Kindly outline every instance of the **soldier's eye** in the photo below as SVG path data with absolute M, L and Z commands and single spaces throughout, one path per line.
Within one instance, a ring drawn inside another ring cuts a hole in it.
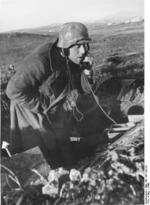
M 84 48 L 87 50 L 89 50 L 89 44 L 84 44 Z
M 79 48 L 81 47 L 81 44 L 76 44 L 76 47 Z

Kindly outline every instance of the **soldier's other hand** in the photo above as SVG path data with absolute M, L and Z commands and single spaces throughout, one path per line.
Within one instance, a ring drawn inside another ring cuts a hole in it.
M 76 106 L 76 103 L 78 96 L 79 95 L 77 90 L 75 89 L 71 91 L 68 95 L 64 104 L 64 109 L 67 111 L 71 111 L 73 108 L 74 107 Z

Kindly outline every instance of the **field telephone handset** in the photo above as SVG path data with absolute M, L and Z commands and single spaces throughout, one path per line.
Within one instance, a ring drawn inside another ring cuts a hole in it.
M 94 60 L 93 57 L 89 56 L 86 56 L 83 62 L 82 63 L 82 68 L 84 73 L 87 77 L 89 81 L 89 83 L 91 83 L 92 85 L 93 81 L 93 68 L 92 70 Z
M 86 56 L 83 61 L 81 66 L 85 75 L 85 77 L 86 75 L 89 83 L 89 87 L 93 96 L 93 97 L 95 100 L 98 106 L 107 117 L 115 124 L 117 123 L 103 110 L 103 109 L 99 102 L 98 98 L 93 91 L 90 84 L 94 83 L 93 82 L 93 72 L 92 68 L 93 64 L 93 58 L 89 56 Z M 73 89 L 73 86 L 71 80 L 71 76 L 70 69 L 68 61 L 69 60 L 68 57 L 69 52 L 68 49 L 62 49 L 62 54 L 66 59 L 66 63 L 68 72 L 70 79 L 70 84 Z M 75 117 L 77 120 L 77 121 L 81 121 L 83 118 L 83 113 L 81 112 L 80 111 L 77 107 L 78 106 L 74 106 L 73 108 L 73 112 Z
M 114 124 L 116 124 L 116 121 L 110 117 L 102 107 L 100 104 L 99 99 L 95 93 L 94 92 L 90 84 L 94 83 L 93 82 L 93 68 L 92 70 L 93 64 L 93 58 L 89 56 L 85 57 L 85 58 L 83 62 L 83 71 L 88 80 L 89 87 L 95 101 L 100 109 L 110 121 Z

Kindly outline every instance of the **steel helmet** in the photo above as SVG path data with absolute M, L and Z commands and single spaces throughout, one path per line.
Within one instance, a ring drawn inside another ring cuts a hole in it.
M 77 22 L 69 22 L 71 23 L 67 23 L 63 24 L 61 29 L 59 33 L 59 37 L 58 41 L 57 46 L 61 48 L 68 48 L 73 45 L 77 43 L 80 44 L 85 43 L 89 43 L 91 40 L 91 38 L 89 38 L 88 31 L 85 25 L 81 23 Z

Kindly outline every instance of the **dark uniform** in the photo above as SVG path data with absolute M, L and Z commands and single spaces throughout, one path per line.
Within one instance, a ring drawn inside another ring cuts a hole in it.
M 72 112 L 68 112 L 64 109 L 64 105 L 66 97 L 70 91 L 69 78 L 66 67 L 65 59 L 60 55 L 59 48 L 56 47 L 56 42 L 53 44 L 47 44 L 35 51 L 29 56 L 25 58 L 21 65 L 17 68 L 17 72 L 11 79 L 8 84 L 6 92 L 8 97 L 11 99 L 11 110 L 10 108 L 11 116 L 11 149 L 12 154 L 24 151 L 38 145 L 40 147 L 48 161 L 53 164 L 54 161 L 55 165 L 58 159 L 59 163 L 64 152 L 66 158 L 70 158 L 64 149 L 70 149 L 69 144 L 69 133 L 71 129 L 73 116 Z M 82 68 L 70 61 L 69 65 L 71 72 L 73 87 L 78 91 L 79 95 L 88 93 L 87 86 L 83 84 L 87 81 L 81 80 L 83 73 Z

